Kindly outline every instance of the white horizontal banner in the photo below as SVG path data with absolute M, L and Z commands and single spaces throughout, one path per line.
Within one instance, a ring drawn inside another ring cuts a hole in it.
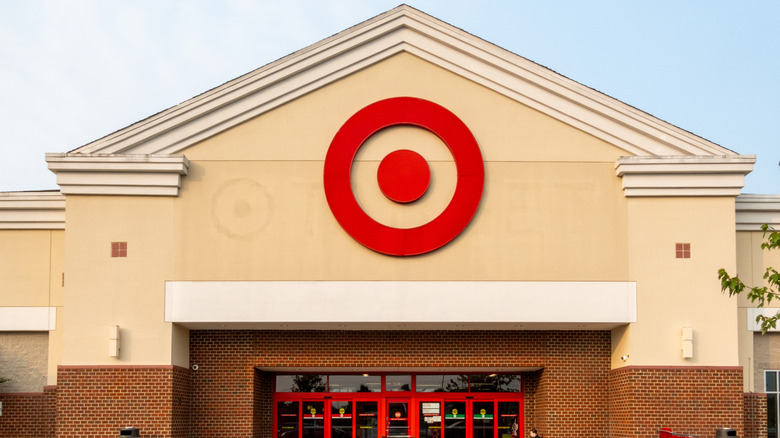
M 56 307 L 0 307 L 0 331 L 48 331 L 56 329 Z
M 165 320 L 193 328 L 335 329 L 606 329 L 636 321 L 636 284 L 632 282 L 518 282 L 424 281 L 408 282 L 386 281 L 338 281 L 180 282 L 166 282 Z

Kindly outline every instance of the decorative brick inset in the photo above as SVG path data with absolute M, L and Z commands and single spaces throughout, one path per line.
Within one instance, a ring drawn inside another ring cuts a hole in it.
M 676 258 L 690 258 L 691 254 L 691 247 L 690 243 L 676 243 L 675 248 Z
M 743 376 L 741 367 L 639 367 L 629 366 L 610 371 L 609 399 L 610 421 L 608 436 L 612 438 L 657 438 L 660 428 L 670 428 L 676 433 L 705 437 L 714 437 L 717 428 L 732 428 L 737 430 L 738 436 L 744 437 Z
M 127 257 L 127 242 L 111 242 L 111 257 Z

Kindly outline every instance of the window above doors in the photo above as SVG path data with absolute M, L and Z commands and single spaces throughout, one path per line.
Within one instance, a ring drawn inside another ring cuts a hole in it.
M 279 374 L 275 376 L 275 393 L 326 392 L 339 393 L 362 392 L 453 392 L 467 393 L 472 392 L 502 392 L 515 393 L 522 392 L 521 377 L 515 374 L 375 374 Z

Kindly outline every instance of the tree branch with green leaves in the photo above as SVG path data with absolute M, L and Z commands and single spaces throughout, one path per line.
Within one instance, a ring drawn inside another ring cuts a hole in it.
M 771 303 L 773 299 L 780 299 L 780 273 L 772 267 L 767 267 L 763 276 L 766 285 L 760 287 L 754 286 L 753 287 L 745 285 L 738 276 L 731 277 L 724 268 L 718 271 L 718 277 L 721 282 L 721 289 L 724 294 L 727 290 L 730 297 L 745 293 L 747 298 L 759 308 L 763 308 L 767 305 Z M 771 250 L 780 248 L 780 232 L 766 224 L 760 226 L 764 233 L 765 242 L 760 245 L 763 250 Z M 758 315 L 755 320 L 760 326 L 764 335 L 769 329 L 775 329 L 780 313 L 776 313 L 772 316 Z

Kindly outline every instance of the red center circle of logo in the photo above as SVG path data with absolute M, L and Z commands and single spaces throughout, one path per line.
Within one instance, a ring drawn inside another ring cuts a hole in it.
M 364 107 L 347 120 L 335 135 L 327 152 L 324 167 L 324 185 L 327 201 L 334 216 L 344 230 L 357 241 L 375 251 L 389 255 L 404 256 L 419 255 L 435 250 L 448 243 L 463 231 L 475 214 L 482 197 L 484 181 L 484 170 L 481 152 L 474 137 L 466 125 L 456 116 L 444 107 L 423 99 L 408 97 L 397 97 L 376 102 Z M 457 183 L 451 201 L 439 215 L 428 223 L 412 228 L 397 228 L 387 226 L 376 221 L 363 211 L 352 192 L 350 179 L 352 163 L 357 152 L 366 140 L 381 129 L 398 125 L 410 125 L 426 129 L 438 137 L 449 149 L 455 161 L 457 173 Z
M 428 189 L 430 181 L 430 169 L 426 160 L 419 153 L 406 149 L 392 151 L 380 162 L 377 172 L 377 179 L 380 189 L 385 196 L 398 203 L 411 203 L 422 197 Z

